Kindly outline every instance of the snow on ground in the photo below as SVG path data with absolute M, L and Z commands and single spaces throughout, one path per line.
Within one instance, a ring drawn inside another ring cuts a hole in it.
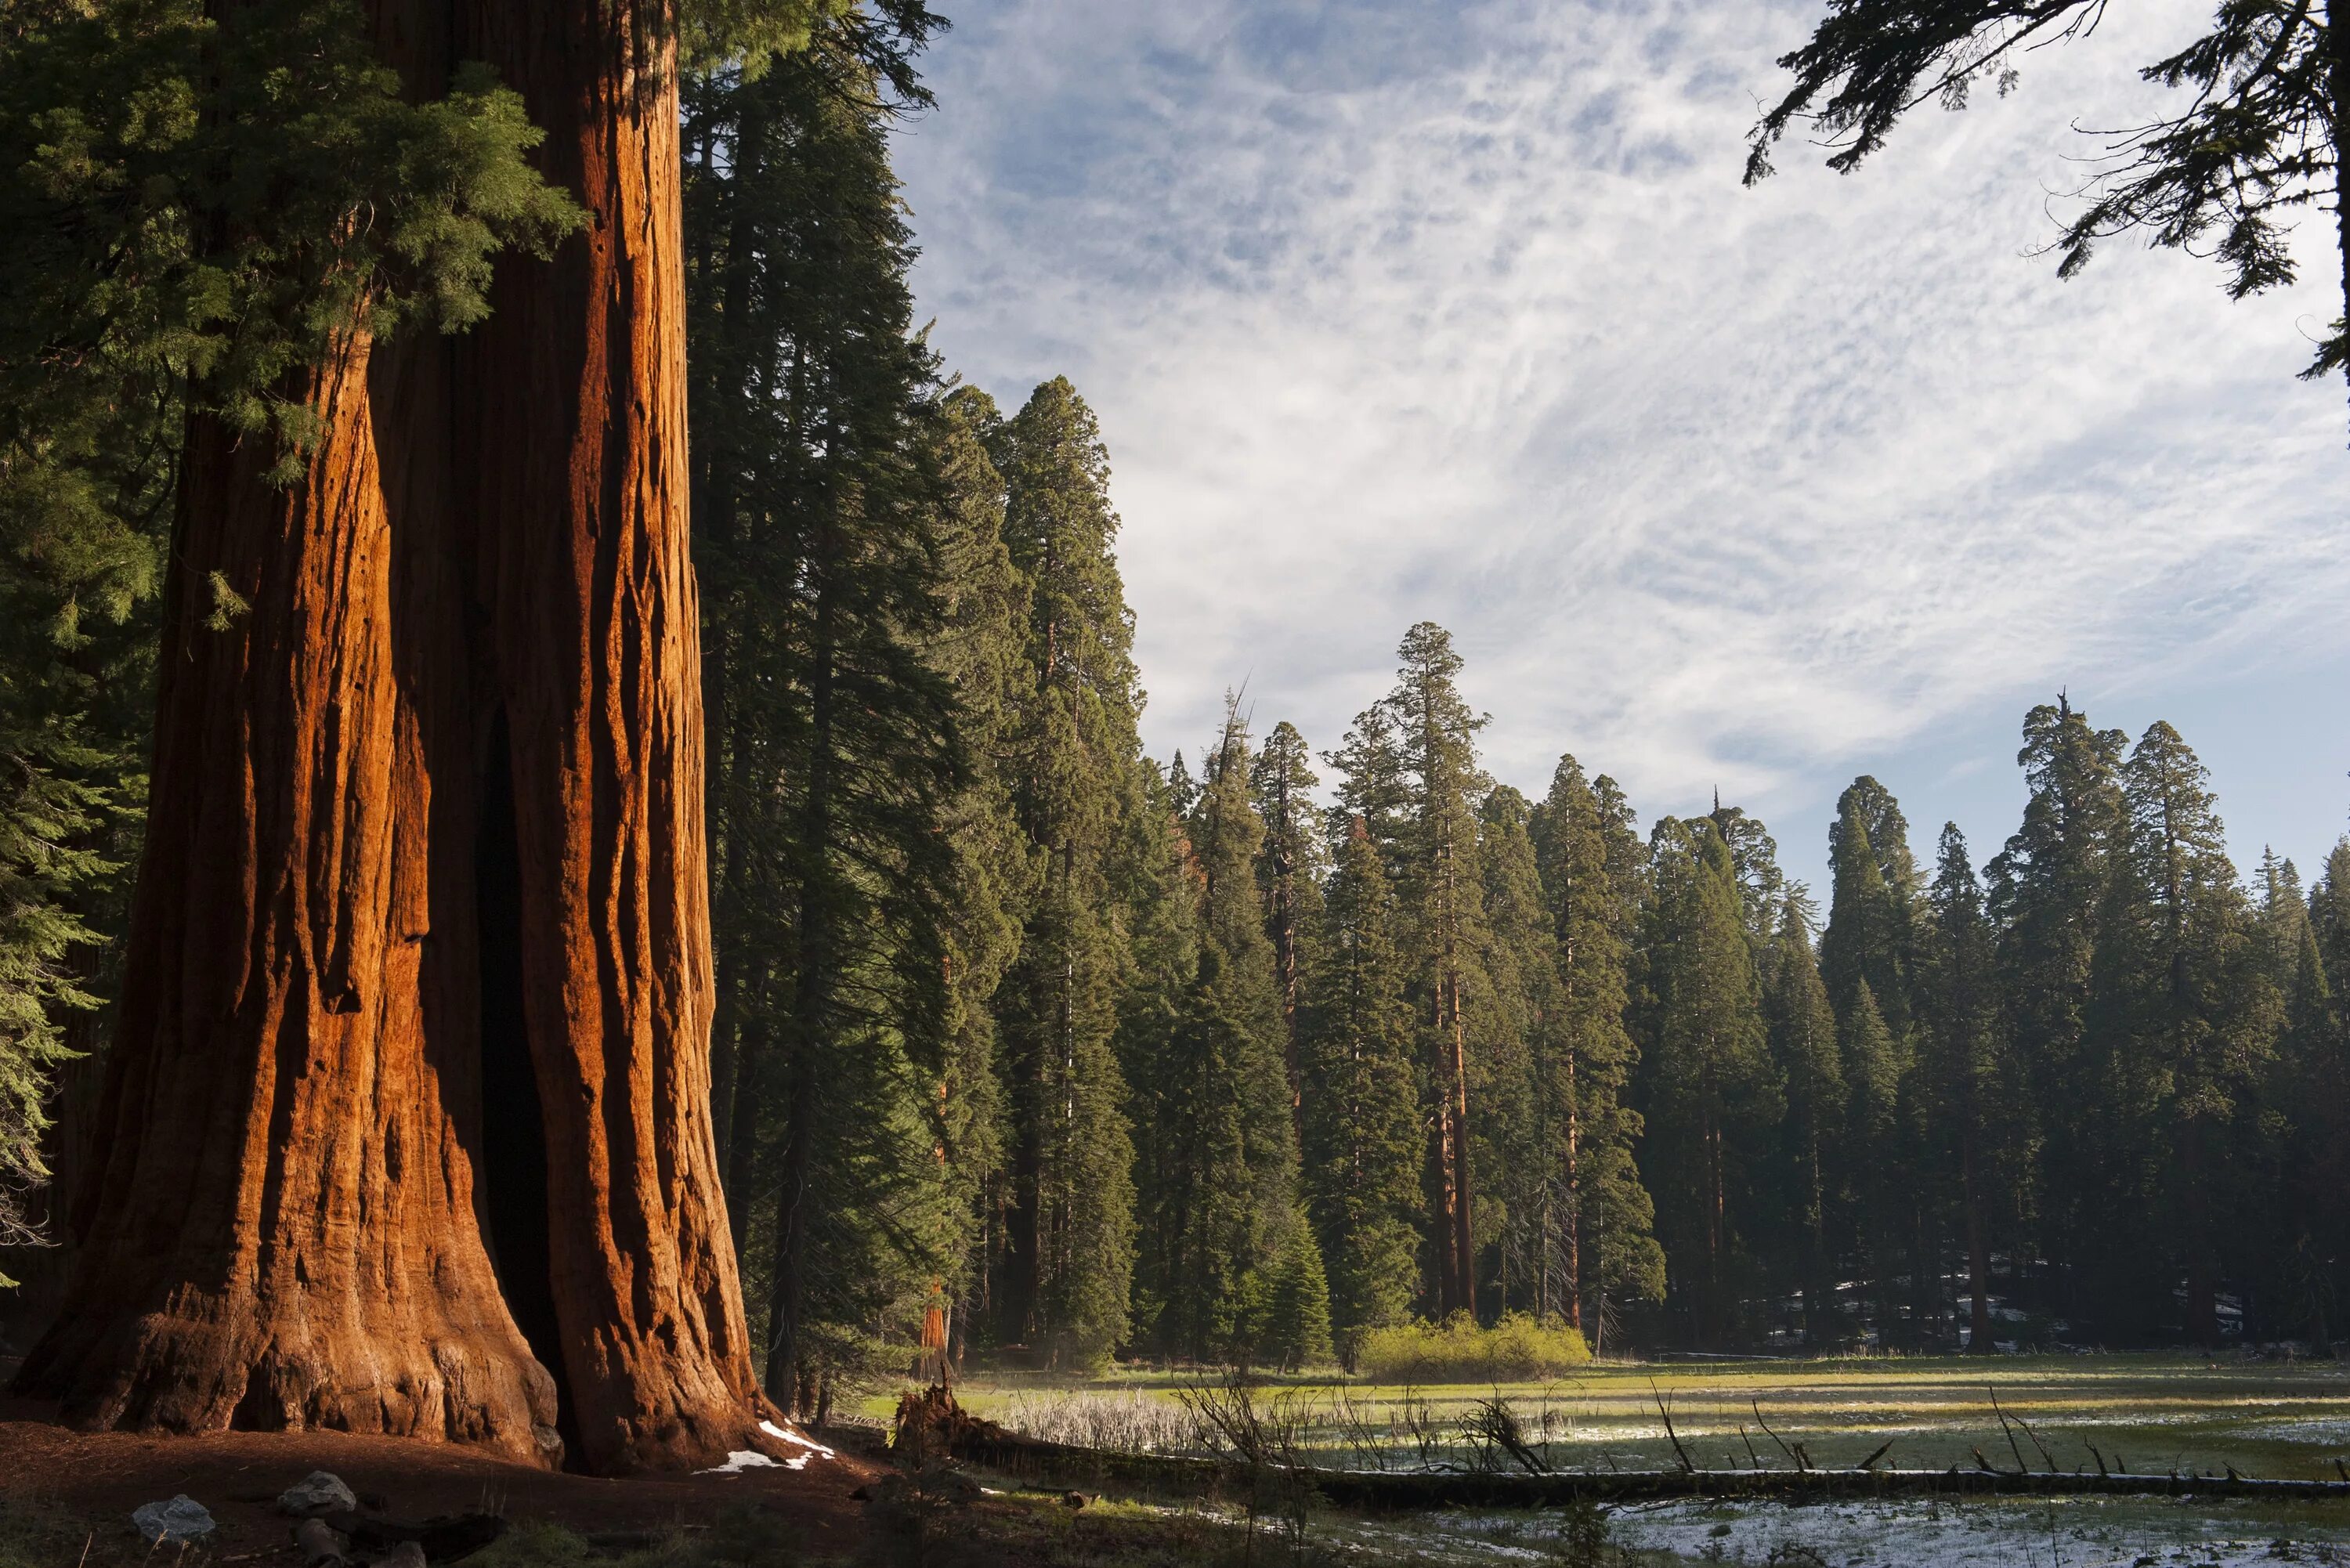
M 2076 1499 L 2033 1503 L 1851 1502 L 1797 1507 L 1678 1502 L 1616 1511 L 1609 1516 L 1611 1540 L 1621 1546 L 1733 1563 L 1821 1563 L 1838 1568 L 2252 1568 L 2283 1562 L 2350 1564 L 2350 1515 L 2321 1525 L 2285 1525 L 2219 1504 Z M 1545 1516 L 1463 1515 L 1443 1521 L 1440 1534 L 1481 1545 L 1499 1560 L 1544 1555 L 1558 1525 Z
M 797 1433 L 783 1428 L 772 1421 L 763 1419 L 760 1424 L 761 1430 L 771 1436 L 812 1450 L 816 1455 L 827 1459 L 837 1458 L 835 1450 Z M 792 1464 L 791 1468 L 798 1469 L 806 1462 L 804 1457 L 798 1463 Z
M 2350 1447 L 2350 1420 L 2289 1420 L 2272 1424 L 2243 1428 L 2235 1435 L 2244 1438 Z
M 774 1468 L 777 1465 L 777 1461 L 765 1454 L 755 1450 L 735 1450 L 730 1452 L 724 1464 L 694 1472 L 698 1474 L 738 1474 L 746 1469 Z M 805 1459 L 790 1467 L 796 1469 L 805 1464 Z

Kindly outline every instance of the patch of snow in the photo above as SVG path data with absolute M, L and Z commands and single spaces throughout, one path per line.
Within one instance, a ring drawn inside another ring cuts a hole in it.
M 2350 1529 L 2294 1526 L 2294 1544 L 2281 1544 L 2275 1530 L 2251 1517 L 2170 1505 L 2151 1509 L 2074 1498 L 2050 1505 L 1860 1501 L 1815 1504 L 1800 1508 L 1690 1501 L 1615 1509 L 1609 1515 L 1610 1535 L 1618 1546 L 1731 1563 L 1762 1563 L 1782 1548 L 1803 1547 L 1834 1563 L 1899 1563 L 1904 1568 L 2005 1568 L 2022 1562 L 2055 1563 L 2065 1568 L 2124 1568 L 2147 1560 L 2191 1562 L 2199 1568 L 2252 1568 L 2282 1560 L 2350 1563 Z M 1490 1519 L 1464 1516 L 1441 1527 L 1447 1537 L 1473 1537 Z M 1532 1526 L 1548 1534 L 1556 1526 Z
M 2234 1435 L 2242 1438 L 2337 1446 L 2350 1445 L 2350 1420 L 2288 1420 L 2243 1429 Z
M 814 1454 L 827 1459 L 837 1459 L 836 1451 L 806 1437 L 781 1428 L 772 1421 L 763 1419 L 760 1424 L 761 1430 L 775 1438 L 813 1450 Z M 799 1469 L 807 1461 L 803 1458 L 789 1468 Z
M 764 1453 L 754 1450 L 734 1450 L 730 1452 L 724 1464 L 695 1472 L 699 1474 L 736 1474 L 747 1469 L 776 1467 L 779 1462 Z M 803 1459 L 789 1466 L 795 1469 L 806 1462 Z

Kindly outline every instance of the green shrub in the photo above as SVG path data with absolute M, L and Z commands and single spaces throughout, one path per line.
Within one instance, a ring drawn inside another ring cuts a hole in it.
M 1508 1313 L 1492 1328 L 1480 1328 L 1466 1313 L 1455 1313 L 1442 1326 L 1424 1322 L 1367 1332 L 1357 1356 L 1360 1374 L 1381 1383 L 1492 1383 L 1532 1380 L 1559 1376 L 1591 1360 L 1591 1354 L 1582 1334 L 1555 1315 L 1539 1320 L 1523 1313 Z

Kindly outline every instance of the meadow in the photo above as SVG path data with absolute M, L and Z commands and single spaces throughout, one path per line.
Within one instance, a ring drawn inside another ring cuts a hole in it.
M 1993 1466 L 2095 1473 L 2100 1457 L 2114 1470 L 2339 1480 L 2350 1459 L 2350 1366 L 2152 1354 L 1593 1364 L 1556 1379 L 1510 1384 L 1378 1385 L 1329 1376 L 1263 1378 L 1254 1392 L 1261 1407 L 1290 1424 L 1309 1463 L 1396 1469 L 1513 1464 L 1478 1434 L 1495 1403 L 1506 1404 L 1531 1448 L 1555 1470 L 1672 1469 L 1675 1438 L 1698 1469 L 1788 1468 L 1797 1449 L 1816 1468 L 1853 1468 L 1890 1442 L 1879 1463 L 1908 1469 Z M 1611 1535 L 1648 1560 L 1965 1565 L 2030 1562 L 2068 1565 L 2350 1561 L 2350 1506 L 2189 1499 L 1860 1501 L 1807 1507 L 1679 1502 L 1615 1511 Z M 1185 1398 L 1204 1381 L 1197 1373 L 1128 1368 L 1089 1379 L 975 1378 L 956 1390 L 968 1408 L 1027 1435 L 1091 1447 L 1174 1453 L 1206 1450 Z M 1556 1559 L 1556 1516 L 1451 1510 L 1435 1517 L 1323 1521 L 1318 1532 L 1378 1558 L 1463 1562 Z
M 1882 1463 L 1905 1468 L 1973 1467 L 1976 1449 L 1998 1467 L 2096 1470 L 2100 1453 L 2111 1469 L 2156 1473 L 2222 1469 L 2277 1479 L 2336 1479 L 2350 1458 L 2350 1366 L 2147 1355 L 1824 1359 L 1808 1361 L 1592 1364 L 1569 1376 L 1531 1383 L 1406 1386 L 1351 1382 L 1337 1375 L 1263 1378 L 1260 1398 L 1285 1404 L 1303 1423 L 1302 1439 L 1327 1462 L 1393 1467 L 1460 1462 L 1475 1445 L 1465 1434 L 1483 1405 L 1503 1400 L 1554 1469 L 1666 1469 L 1677 1462 L 1665 1417 L 1698 1468 L 1784 1468 L 1797 1445 L 1817 1467 L 1854 1466 L 1889 1439 Z M 975 1413 L 1032 1436 L 1095 1446 L 1186 1451 L 1196 1445 L 1180 1391 L 1202 1380 L 1194 1373 L 1124 1369 L 1092 1379 L 980 1378 L 957 1386 L 958 1397 Z

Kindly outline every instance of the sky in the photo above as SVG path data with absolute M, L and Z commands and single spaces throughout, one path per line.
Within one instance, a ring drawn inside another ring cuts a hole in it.
M 2101 728 L 2172 722 L 2210 766 L 2240 867 L 2271 844 L 2311 871 L 2350 821 L 2350 409 L 2342 388 L 2295 379 L 2340 303 L 2322 214 L 2307 224 L 2303 285 L 2232 304 L 2212 263 L 2116 239 L 2069 282 L 2044 252 L 2106 128 L 2136 123 L 2165 96 L 2136 69 L 2199 33 L 2210 0 L 2135 0 L 2086 41 L 2029 55 L 2012 95 L 1917 112 L 1857 174 L 1836 176 L 1798 139 L 1760 188 L 1741 188 L 1745 136 L 1819 0 L 1544 0 L 1541 3 L 999 0 L 962 9 L 927 62 L 940 107 L 900 133 L 897 161 L 918 237 L 917 304 L 950 368 L 1014 407 L 1039 379 L 1066 374 L 1097 411 L 1110 452 L 1151 753 L 1196 752 L 1239 687 L 1261 732 L 1286 718 L 1324 751 L 1392 683 L 1397 642 L 1423 618 L 1452 631 L 1491 774 L 1539 798 L 1562 751 L 1619 780 L 1644 817 L 1706 810 L 1715 788 L 1772 826 L 1789 873 L 1825 888 L 1825 833 L 1840 789 L 1868 772 L 1901 798 L 1921 860 L 1949 818 L 1986 861 L 2014 829 L 2024 793 L 2014 758 L 2023 712 L 2064 689 Z

